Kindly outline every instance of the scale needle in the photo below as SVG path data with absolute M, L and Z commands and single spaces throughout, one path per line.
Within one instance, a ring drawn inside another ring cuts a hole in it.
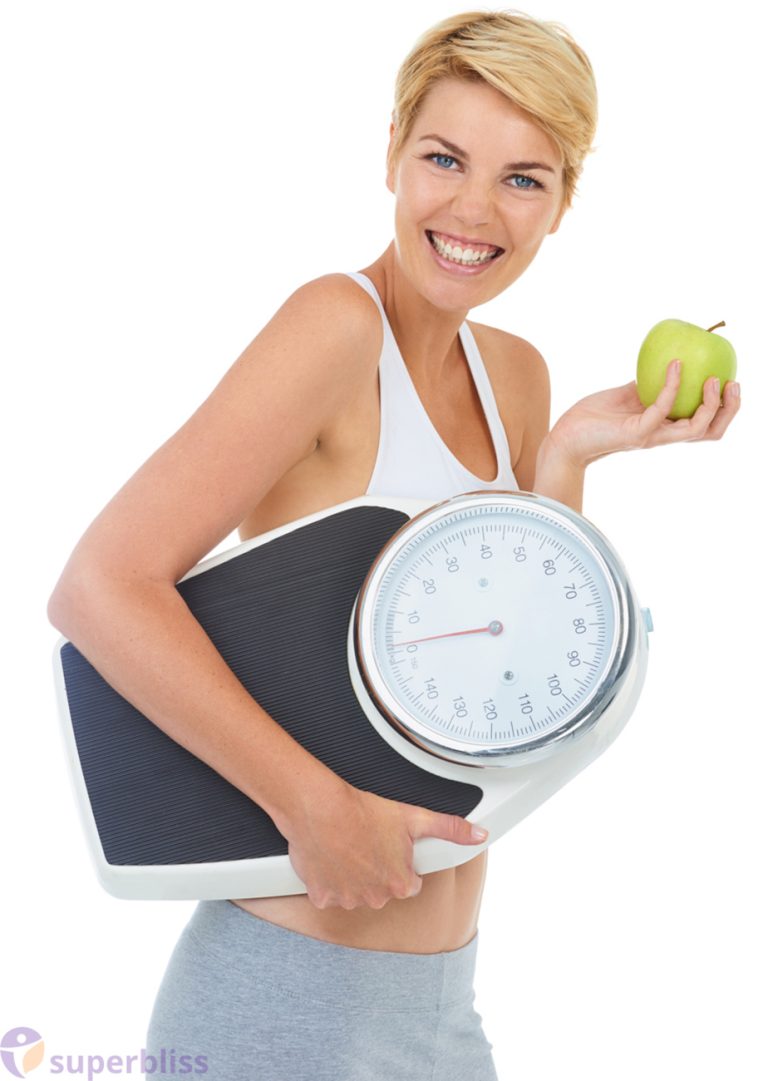
M 393 643 L 389 648 L 398 648 L 404 645 L 420 643 L 421 642 L 454 636 L 483 633 L 489 633 L 493 635 L 497 635 L 501 633 L 503 629 L 503 624 L 497 620 L 493 620 L 488 625 L 483 627 L 440 634 L 409 641 Z

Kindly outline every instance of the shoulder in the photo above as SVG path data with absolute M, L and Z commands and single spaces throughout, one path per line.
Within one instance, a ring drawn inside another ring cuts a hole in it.
M 278 313 L 285 312 L 291 318 L 298 317 L 316 333 L 332 338 L 358 343 L 359 338 L 380 339 L 382 332 L 380 315 L 375 301 L 360 284 L 345 273 L 330 273 L 311 280 L 298 287 L 287 299 Z
M 261 333 L 280 361 L 280 378 L 292 383 L 305 411 L 311 412 L 316 418 L 315 447 L 319 441 L 327 443 L 340 420 L 351 410 L 375 379 L 383 342 L 383 324 L 376 301 L 356 280 L 343 273 L 330 273 L 306 282 L 290 294 Z
M 521 417 L 529 418 L 542 410 L 549 414 L 550 384 L 548 368 L 543 356 L 531 343 L 521 337 L 487 325 L 473 322 L 469 324 L 488 373 L 502 418 L 506 426 L 518 426 L 523 422 Z
M 489 369 L 493 369 L 492 380 L 496 377 L 500 380 L 513 380 L 518 386 L 520 379 L 532 382 L 548 382 L 548 369 L 542 354 L 526 339 L 494 327 L 472 321 L 469 325 L 472 331 L 483 359 Z
M 369 369 L 377 362 L 383 335 L 381 320 L 375 300 L 354 280 L 341 272 L 322 276 L 304 283 L 286 298 L 237 362 L 248 367 L 266 367 L 272 370 L 274 378 L 289 380 L 298 395 L 321 393 L 336 408 L 344 405 L 360 379 L 366 378 Z
M 381 347 L 381 320 L 375 302 L 355 280 L 343 273 L 324 275 L 299 285 L 283 302 L 225 374 L 217 389 L 216 400 L 230 402 L 248 416 L 247 426 L 251 425 L 257 414 L 262 425 L 265 412 L 284 419 L 290 414 L 293 427 L 302 431 L 308 443 L 315 444 L 319 433 L 330 425 L 349 404 L 374 367 Z

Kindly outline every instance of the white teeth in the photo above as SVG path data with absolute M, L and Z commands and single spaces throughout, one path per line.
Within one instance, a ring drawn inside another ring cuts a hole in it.
M 452 246 L 433 233 L 429 235 L 433 245 L 444 258 L 462 265 L 474 265 L 489 262 L 495 255 L 495 251 L 485 252 L 476 251 L 470 248 L 463 249 L 458 245 Z

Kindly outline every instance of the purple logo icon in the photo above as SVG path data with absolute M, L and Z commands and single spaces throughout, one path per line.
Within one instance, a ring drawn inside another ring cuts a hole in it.
M 0 1042 L 0 1058 L 3 1064 L 12 1076 L 20 1078 L 26 1077 L 28 1073 L 41 1064 L 44 1052 L 44 1043 L 40 1034 L 32 1028 L 26 1027 L 18 1027 L 7 1031 Z

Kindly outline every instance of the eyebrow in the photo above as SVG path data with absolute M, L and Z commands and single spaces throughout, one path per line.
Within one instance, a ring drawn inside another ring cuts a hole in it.
M 538 169 L 553 173 L 556 171 L 549 165 L 544 163 L 521 161 L 508 163 L 502 168 L 507 169 L 524 169 L 531 170 Z M 456 145 L 437 134 L 430 134 L 420 137 L 419 141 L 431 139 L 440 142 L 449 150 L 454 154 L 469 160 L 469 154 Z

